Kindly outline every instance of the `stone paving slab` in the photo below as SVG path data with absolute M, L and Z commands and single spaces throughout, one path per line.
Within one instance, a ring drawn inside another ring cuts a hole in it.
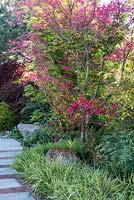
M 23 149 L 18 141 L 17 141 L 13 139 L 0 139 L 0 151 L 6 151 L 19 150 L 23 150 Z
M 10 151 L 8 152 L 0 152 L 0 158 L 2 158 L 5 157 L 3 158 L 8 157 L 14 157 L 20 153 L 22 152 L 20 151 Z
M 0 189 L 13 188 L 17 188 L 22 186 L 17 180 L 13 178 L 8 178 L 10 179 L 0 179 Z
M 13 139 L 1 139 L 0 137 L 0 200 L 35 200 L 30 194 L 27 190 L 25 186 L 24 186 L 15 179 L 17 178 L 14 178 L 14 174 L 17 174 L 17 171 L 11 168 L 11 166 L 13 162 L 16 155 L 20 153 L 23 149 L 18 141 L 17 141 Z
M 24 192 L 19 192 L 21 193 L 16 193 L 4 194 L 0 194 L 0 200 L 34 200 L 34 198 L 30 195 L 28 194 L 30 193 Z
M 0 168 L 0 176 L 5 175 L 10 175 L 17 174 L 17 171 L 13 169 L 9 168 Z
M 0 165 L 3 165 L 1 166 L 6 165 L 9 166 L 7 165 L 12 165 L 13 163 L 13 159 L 0 159 Z

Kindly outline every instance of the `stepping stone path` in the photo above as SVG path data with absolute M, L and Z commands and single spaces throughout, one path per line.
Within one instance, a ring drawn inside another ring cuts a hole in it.
M 13 139 L 0 139 L 0 200 L 35 200 L 30 194 L 27 190 L 25 186 L 20 183 L 15 177 L 15 176 L 17 173 L 17 171 L 11 168 L 11 166 L 16 155 L 20 153 L 23 149 L 18 141 L 17 141 Z

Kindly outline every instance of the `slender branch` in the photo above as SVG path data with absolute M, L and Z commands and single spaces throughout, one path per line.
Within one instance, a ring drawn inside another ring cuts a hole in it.
M 101 74 L 99 76 L 98 82 L 95 93 L 94 97 L 95 99 L 98 95 L 100 87 L 101 81 Z M 104 68 L 105 61 L 103 60 L 101 68 L 101 72 L 105 69 Z
M 123 58 L 123 62 L 121 68 L 121 74 L 119 79 L 118 86 L 122 85 L 121 84 L 121 83 L 125 69 L 125 65 L 128 57 L 132 49 L 133 48 L 129 48 L 128 50 L 126 53 L 127 47 L 129 47 L 129 45 L 133 43 L 133 35 L 132 37 L 133 33 L 133 29 L 131 32 L 131 40 L 126 46 L 124 52 Z
M 85 87 L 86 85 L 88 80 L 89 70 L 89 51 L 88 44 L 86 41 L 85 45 L 85 49 L 86 59 L 85 68 L 86 66 L 86 72 L 85 83 Z

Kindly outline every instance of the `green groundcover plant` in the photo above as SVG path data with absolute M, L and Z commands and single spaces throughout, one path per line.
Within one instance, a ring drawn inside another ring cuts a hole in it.
M 128 179 L 130 174 L 134 172 L 134 131 L 126 130 L 122 131 L 120 131 L 109 134 L 104 137 L 103 136 L 103 140 L 101 143 L 100 147 L 98 147 L 98 153 L 100 157 L 101 155 L 101 162 L 102 166 L 115 176 L 120 175 L 121 178 L 124 177 Z

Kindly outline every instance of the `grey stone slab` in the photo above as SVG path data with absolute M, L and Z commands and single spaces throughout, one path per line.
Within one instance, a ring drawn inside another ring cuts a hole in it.
M 21 135 L 24 137 L 28 135 L 32 135 L 34 132 L 39 130 L 40 128 L 41 127 L 33 124 L 27 124 L 21 123 L 17 125 L 17 127 Z
M 17 188 L 22 186 L 16 179 L 12 178 L 7 178 L 9 179 L 0 179 L 0 189 L 13 188 Z
M 12 159 L 0 159 L 0 166 L 3 165 L 12 165 L 14 160 Z
M 14 193 L 4 194 L 0 194 L 0 200 L 36 200 L 30 195 L 28 194 L 30 193 L 24 192 L 20 192 L 18 193 Z
M 0 168 L 0 176 L 3 175 L 10 175 L 17 174 L 17 171 L 13 169 L 9 168 Z
M 0 158 L 5 157 L 14 157 L 23 151 L 19 151 L 15 152 L 10 151 L 8 152 L 0 152 Z
M 0 139 L 0 151 L 9 151 L 18 150 L 22 150 L 23 149 L 18 141 L 17 141 L 13 139 Z

